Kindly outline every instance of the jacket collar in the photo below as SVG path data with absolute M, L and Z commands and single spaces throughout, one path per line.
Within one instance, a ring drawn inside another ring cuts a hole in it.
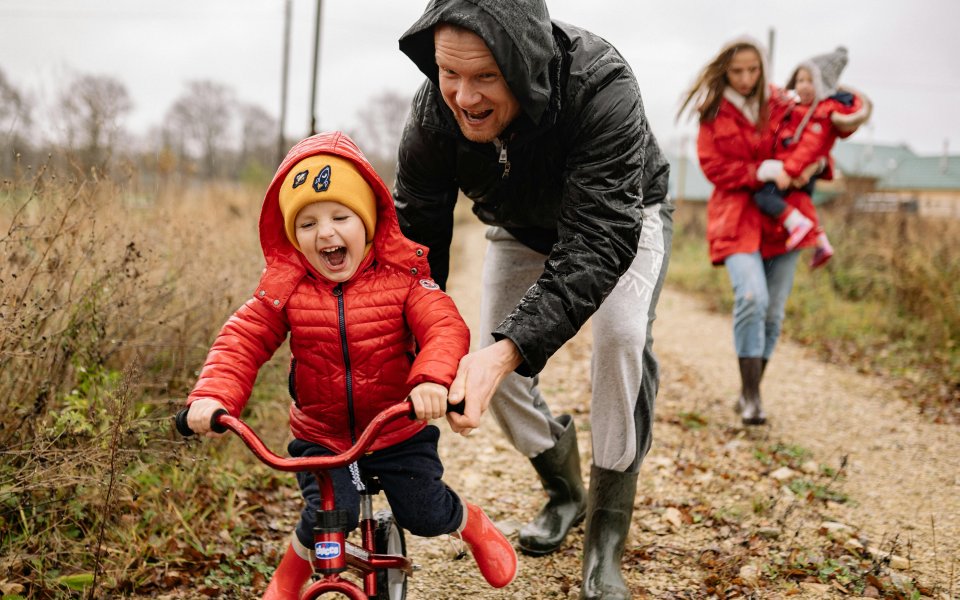
M 723 97 L 735 107 L 751 123 L 756 125 L 759 118 L 759 103 L 756 97 L 749 98 L 745 97 L 737 92 L 730 86 L 726 86 L 723 93 Z

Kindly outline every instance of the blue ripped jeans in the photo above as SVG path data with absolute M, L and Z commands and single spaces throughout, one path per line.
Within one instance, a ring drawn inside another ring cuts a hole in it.
M 799 251 L 792 251 L 763 261 L 759 252 L 733 254 L 724 260 L 734 292 L 733 327 L 734 344 L 738 358 L 759 357 L 770 359 L 780 334 L 785 313 L 785 306 L 792 288 Z

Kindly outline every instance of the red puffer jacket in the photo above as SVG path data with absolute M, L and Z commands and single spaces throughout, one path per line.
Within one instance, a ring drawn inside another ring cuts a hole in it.
M 761 161 L 772 157 L 774 132 L 789 107 L 787 100 L 775 88 L 771 88 L 768 124 L 761 132 L 727 99 L 722 99 L 717 115 L 713 120 L 701 122 L 698 137 L 698 156 L 703 173 L 715 187 L 707 206 L 707 237 L 711 262 L 719 266 L 731 254 L 757 252 L 761 245 L 762 220 L 769 220 L 761 214 L 751 196 L 763 185 L 755 176 Z
M 851 115 L 864 110 L 864 101 L 861 95 L 853 95 L 853 102 L 848 105 L 831 96 L 817 103 L 813 108 L 813 113 L 802 131 L 799 139 L 791 144 L 777 143 L 774 158 L 783 160 L 785 170 L 792 178 L 796 178 L 809 165 L 821 158 L 829 158 L 829 154 L 838 138 L 847 138 L 853 131 L 842 131 L 833 124 L 831 118 L 834 114 Z M 780 131 L 780 138 L 786 140 L 795 135 L 799 126 L 811 106 L 797 104 L 793 108 Z
M 413 386 L 427 381 L 449 386 L 469 345 L 469 332 L 451 299 L 430 279 L 426 248 L 409 241 L 400 232 L 391 194 L 351 139 L 340 133 L 316 135 L 297 144 L 282 162 L 266 194 L 260 218 L 260 240 L 267 264 L 255 294 L 225 324 L 211 349 L 189 402 L 205 396 L 220 401 L 232 415 L 239 415 L 247 401 L 260 367 L 268 360 L 290 332 L 291 361 L 291 391 L 295 399 L 290 409 L 290 425 L 294 436 L 340 451 L 348 449 L 374 416 L 387 407 L 404 400 Z M 341 285 L 320 276 L 286 238 L 277 192 L 289 170 L 304 157 L 322 153 L 335 154 L 353 161 L 374 190 L 377 200 L 377 224 L 372 249 L 353 277 Z M 407 439 L 425 426 L 422 421 L 397 420 L 388 425 L 371 449 L 377 450 Z
M 831 121 L 832 114 L 852 115 L 866 110 L 863 97 L 856 93 L 852 104 L 846 105 L 832 97 L 822 100 L 813 107 L 797 104 L 788 110 L 777 133 L 773 157 L 783 161 L 785 172 L 795 179 L 809 165 L 821 158 L 827 159 L 827 170 L 818 177 L 822 180 L 832 179 L 832 161 L 829 154 L 838 138 L 846 138 L 855 130 L 841 131 Z M 761 254 L 765 259 L 785 253 L 788 233 L 782 225 L 769 219 L 763 219 Z M 811 197 L 802 191 L 795 190 L 785 198 L 787 204 L 799 210 L 818 225 L 817 213 Z M 814 246 L 820 229 L 817 225 L 798 245 L 798 249 Z M 801 133 L 799 140 L 792 144 L 785 143 L 796 135 L 800 125 L 809 110 L 814 111 Z

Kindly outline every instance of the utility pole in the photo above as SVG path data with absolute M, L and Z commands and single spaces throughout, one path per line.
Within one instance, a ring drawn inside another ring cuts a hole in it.
M 677 195 L 676 201 L 681 202 L 685 200 L 686 188 L 686 174 L 687 160 L 686 153 L 687 139 L 688 139 L 686 134 L 682 134 L 680 140 L 678 162 Z
M 775 38 L 775 29 L 771 26 L 768 31 L 768 63 L 767 65 L 769 72 L 764 74 L 766 81 L 769 83 L 773 81 L 773 62 Z
M 281 162 L 285 155 L 287 150 L 287 146 L 285 136 L 285 128 L 287 104 L 289 69 L 290 39 L 290 31 L 292 16 L 292 0 L 285 0 L 284 31 L 282 66 L 281 99 L 277 155 L 277 163 Z
M 317 134 L 316 111 L 316 102 L 318 82 L 319 66 L 319 51 L 321 32 L 322 0 L 317 0 L 314 47 L 313 56 L 313 67 L 311 91 L 310 112 L 310 135 Z

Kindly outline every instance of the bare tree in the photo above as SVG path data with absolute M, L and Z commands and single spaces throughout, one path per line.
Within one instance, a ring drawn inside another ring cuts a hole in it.
M 240 105 L 241 124 L 241 140 L 240 163 L 241 169 L 261 172 L 265 171 L 272 172 L 275 160 L 276 133 L 278 126 L 277 119 L 260 106 L 249 104 Z
M 0 155 L 0 173 L 10 174 L 16 163 L 17 155 L 31 150 L 27 141 L 31 118 L 29 106 L 20 93 L 7 78 L 4 72 L 0 68 L 0 147 L 3 151 Z
M 59 105 L 64 123 L 67 146 L 77 152 L 84 166 L 95 166 L 103 168 L 122 132 L 121 119 L 132 110 L 133 104 L 125 86 L 119 81 L 108 76 L 79 75 L 62 91 L 59 100 Z
M 209 177 L 215 177 L 224 173 L 223 158 L 230 146 L 229 132 L 236 105 L 232 89 L 224 85 L 207 80 L 188 82 L 186 92 L 176 100 L 168 111 L 166 118 L 167 129 L 178 137 L 180 151 L 188 156 L 202 161 L 203 173 Z
M 362 150 L 384 180 L 389 183 L 393 177 L 399 144 L 405 121 L 411 102 L 411 97 L 387 90 L 373 97 L 357 112 L 360 123 L 357 131 L 353 132 L 353 136 Z

